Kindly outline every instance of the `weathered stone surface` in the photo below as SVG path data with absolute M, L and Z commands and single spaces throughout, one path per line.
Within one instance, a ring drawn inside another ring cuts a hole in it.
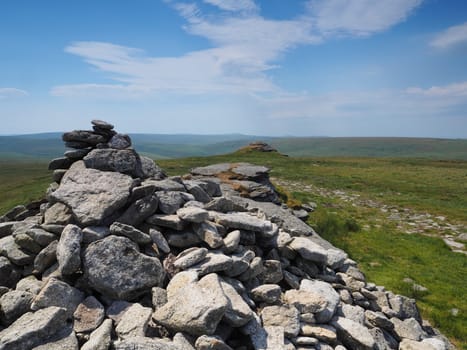
M 140 157 L 134 150 L 130 149 L 119 150 L 110 148 L 106 149 L 95 149 L 83 158 L 83 160 L 87 168 L 110 172 L 116 172 L 128 175 L 134 177 L 144 178 Z
M 203 260 L 206 256 L 209 251 L 205 248 L 200 248 L 194 247 L 183 251 L 177 256 L 174 264 L 175 268 L 186 269 L 198 263 Z
M 64 156 L 71 159 L 72 160 L 79 160 L 81 159 L 88 154 L 91 149 L 73 149 L 75 150 L 71 150 L 65 151 Z
M 182 231 L 185 226 L 185 222 L 180 219 L 177 215 L 155 214 L 146 219 L 146 222 L 150 224 L 175 230 L 180 231 L 181 229 Z
M 91 243 L 85 250 L 83 256 L 83 269 L 90 287 L 107 296 L 113 298 L 130 300 L 136 297 L 146 290 L 154 286 L 160 286 L 165 275 L 165 273 L 159 260 L 139 253 L 138 246 L 126 237 L 109 236 L 101 240 Z M 113 263 L 118 260 L 118 264 Z
M 228 304 L 227 298 L 223 295 L 221 285 L 213 285 L 203 288 L 195 283 L 191 283 L 183 288 L 162 307 L 155 311 L 153 318 L 159 323 L 175 331 L 182 331 L 194 335 L 213 334 L 217 326 L 223 317 Z M 214 278 L 212 284 L 216 283 Z
M 296 290 L 292 289 L 285 292 L 284 299 L 288 304 L 293 305 L 298 309 L 300 313 L 317 313 L 322 311 L 326 308 L 327 304 L 327 300 L 320 294 L 304 290 Z
M 204 208 L 207 210 L 220 212 L 224 213 L 233 212 L 243 212 L 247 210 L 244 206 L 236 204 L 235 202 L 228 198 L 224 197 L 213 198 L 209 203 L 204 204 Z
M 192 266 L 190 269 L 191 270 L 197 271 L 200 276 L 215 272 L 219 272 L 228 270 L 232 267 L 233 263 L 232 258 L 219 252 L 215 251 L 212 251 L 207 253 L 206 257 L 202 261 L 197 264 Z
M 241 233 L 238 229 L 233 231 L 229 232 L 223 240 L 223 244 L 224 246 L 223 250 L 225 253 L 229 253 L 233 252 L 237 249 L 240 242 L 241 237 Z
M 61 158 L 56 158 L 50 161 L 48 166 L 48 170 L 64 169 L 68 169 L 72 163 L 72 162 L 69 158 L 65 157 L 59 157 Z
M 154 186 L 156 192 L 157 191 L 178 191 L 182 192 L 186 191 L 186 189 L 182 182 L 178 178 L 176 182 L 173 178 L 169 178 L 167 179 L 160 180 L 148 179 L 143 182 L 144 185 L 150 185 Z
M 95 330 L 101 324 L 104 319 L 105 315 L 105 310 L 102 304 L 93 296 L 89 296 L 80 303 L 76 309 L 73 315 L 74 319 L 74 331 L 79 333 L 82 332 L 91 332 Z
M 39 293 L 34 299 L 30 309 L 35 311 L 43 308 L 47 308 L 51 306 L 56 306 L 66 310 L 67 315 L 71 316 L 84 298 L 84 293 L 62 281 L 52 277 L 48 280 Z
M 67 317 L 65 309 L 53 306 L 33 312 L 29 312 L 23 315 L 18 319 L 8 328 L 0 332 L 0 350 L 7 350 L 12 349 L 19 350 L 28 350 L 42 343 L 48 338 L 59 331 L 65 323 Z
M 360 324 L 351 320 L 342 317 L 338 317 L 332 324 L 336 329 L 338 333 L 338 337 L 347 347 L 368 350 L 372 350 L 375 345 L 375 341 L 370 333 L 367 328 Z
M 168 243 L 166 239 L 163 234 L 159 231 L 155 229 L 151 228 L 149 234 L 151 240 L 157 247 L 157 249 L 164 253 L 168 253 L 170 252 L 170 248 Z
M 50 195 L 55 199 L 68 205 L 72 210 L 79 223 L 85 226 L 94 225 L 98 225 L 106 218 L 119 209 L 124 206 L 130 194 L 130 190 L 133 185 L 133 180 L 129 176 L 121 174 L 90 169 L 85 169 L 83 161 L 79 161 L 74 164 L 63 178 L 59 188 Z
M 158 196 L 152 194 L 137 200 L 130 205 L 122 215 L 116 221 L 133 226 L 137 226 L 141 224 L 147 218 L 155 213 L 158 207 L 159 201 Z
M 274 303 L 280 300 L 282 294 L 281 289 L 278 285 L 274 284 L 263 284 L 251 290 L 251 295 L 254 300 L 259 302 Z
M 273 305 L 275 306 L 268 306 L 263 309 L 261 313 L 261 317 L 264 326 L 279 326 L 284 327 L 284 332 L 286 336 L 291 337 L 295 337 L 299 334 L 300 328 L 300 324 L 299 313 L 297 309 L 293 306 L 289 305 L 285 305 L 279 306 Z
M 322 311 L 316 314 L 316 318 L 317 322 L 322 323 L 326 323 L 331 320 L 336 310 L 337 305 L 340 299 L 338 293 L 333 289 L 331 285 L 325 282 L 317 280 L 311 280 L 303 279 L 300 285 L 300 290 L 309 291 L 313 293 L 317 294 L 324 298 L 327 302 L 326 308 Z
M 390 319 L 394 326 L 394 331 L 401 340 L 405 338 L 417 341 L 421 340 L 424 335 L 424 332 L 421 326 L 416 319 L 412 318 L 401 320 L 395 317 Z
M 178 248 L 183 248 L 192 247 L 201 243 L 201 239 L 194 232 L 188 231 L 171 231 L 166 234 L 167 241 L 169 245 Z
M 0 297 L 0 320 L 2 324 L 7 325 L 11 324 L 18 318 L 25 313 L 30 311 L 30 307 L 34 296 L 33 294 L 25 291 L 12 290 L 8 292 Z
M 111 303 L 109 307 L 106 308 L 106 316 L 112 320 L 117 324 L 120 322 L 121 318 L 125 312 L 132 304 L 132 303 L 126 301 L 120 300 L 116 300 Z
M 271 222 L 260 219 L 251 215 L 247 213 L 230 213 L 226 214 L 222 213 L 215 213 L 215 221 L 223 226 L 228 227 L 234 229 L 240 229 L 252 231 L 259 231 L 259 232 L 271 230 L 272 228 Z
M 0 256 L 0 286 L 9 287 L 13 287 L 16 283 L 21 277 L 21 273 L 18 267 L 14 266 L 9 260 L 9 259 L 3 256 Z M 1 239 L 0 242 L 1 244 Z
M 393 309 L 396 314 L 395 316 L 401 319 L 411 318 L 415 318 L 419 323 L 421 320 L 420 316 L 415 300 L 404 296 L 398 295 L 389 298 L 389 303 L 391 308 Z
M 114 222 L 110 227 L 110 233 L 115 235 L 122 236 L 126 237 L 130 239 L 135 243 L 143 245 L 152 242 L 151 236 L 143 232 L 130 225 L 125 224 L 118 222 Z
M 195 233 L 199 236 L 201 240 L 207 243 L 211 248 L 215 249 L 221 247 L 223 244 L 223 240 L 222 236 L 218 233 L 217 226 L 212 223 L 207 221 L 199 224 L 194 224 L 193 227 Z
M 2 238 L 12 234 L 13 232 L 13 226 L 14 226 L 16 222 L 14 221 L 10 221 L 6 222 L 0 222 L 0 238 Z
M 49 224 L 66 225 L 72 222 L 72 210 L 66 205 L 62 203 L 58 202 L 49 207 L 45 212 L 44 217 L 44 224 L 49 225 Z
M 99 135 L 91 131 L 81 130 L 75 130 L 73 131 L 64 133 L 62 136 L 62 140 L 66 142 L 84 142 L 92 146 L 94 146 L 100 143 L 102 143 L 106 142 L 106 139 L 101 135 Z
M 184 196 L 182 192 L 176 191 L 157 191 L 156 194 L 159 200 L 159 209 L 162 213 L 167 214 L 172 214 L 176 213 L 178 209 L 182 207 L 185 202 Z
M 327 251 L 317 244 L 313 242 L 309 239 L 304 237 L 295 237 L 288 245 L 292 249 L 297 252 L 305 259 L 314 262 L 322 264 L 326 264 L 327 260 Z
M 166 288 L 167 299 L 171 299 L 173 297 L 181 290 L 190 284 L 192 284 L 198 281 L 198 274 L 194 271 L 183 271 L 176 274 L 170 281 Z
M 394 327 L 393 323 L 381 312 L 375 312 L 370 310 L 366 310 L 365 313 L 365 318 L 368 323 L 372 326 L 378 327 L 387 330 L 392 330 Z
M 116 328 L 115 329 L 117 336 L 121 339 L 125 339 L 135 337 L 144 337 L 147 329 L 148 324 L 150 320 L 152 312 L 152 308 L 144 307 L 136 302 L 126 310 Z
M 32 350 L 79 350 L 78 340 L 72 326 L 67 324 L 55 334 L 45 340 L 43 344 L 33 348 Z
M 131 139 L 128 135 L 124 134 L 115 134 L 109 141 L 109 147 L 111 148 L 120 150 L 125 149 L 130 147 L 132 143 Z
M 24 291 L 34 294 L 32 295 L 37 295 L 45 284 L 46 283 L 40 280 L 39 280 L 34 276 L 30 275 L 20 280 L 16 285 L 16 290 L 19 291 Z
M 346 318 L 358 323 L 363 324 L 365 323 L 365 310 L 361 307 L 357 305 L 352 305 L 344 304 L 339 306 L 338 307 L 338 315 Z
M 279 260 L 266 260 L 264 261 L 263 262 L 263 270 L 259 276 L 257 277 L 264 283 L 272 283 L 272 284 L 280 282 L 283 278 L 282 268 Z
M 154 287 L 151 289 L 152 301 L 152 305 L 154 310 L 156 310 L 166 304 L 168 300 L 167 295 L 167 291 L 164 289 L 160 287 Z
M 212 198 L 211 197 L 203 188 L 202 184 L 200 182 L 191 180 L 186 180 L 185 179 L 184 184 L 188 192 L 194 196 L 195 200 L 200 201 L 198 202 L 206 203 L 210 202 Z
M 56 235 L 43 229 L 39 228 L 32 228 L 27 230 L 26 229 L 26 234 L 30 236 L 34 241 L 42 247 L 44 247 L 48 245 L 53 241 L 57 239 Z
M 209 214 L 207 210 L 201 208 L 193 207 L 185 207 L 177 210 L 177 214 L 182 220 L 195 223 L 200 223 L 209 219 Z
M 37 273 L 41 273 L 54 264 L 56 260 L 56 252 L 58 241 L 53 241 L 53 242 L 39 252 L 36 256 L 34 260 L 34 272 Z
M 64 275 L 68 275 L 76 272 L 80 269 L 81 263 L 80 253 L 81 251 L 82 231 L 78 226 L 70 224 L 71 225 L 67 225 L 63 231 L 59 241 L 57 245 L 56 255 L 59 266 L 60 272 Z
M 86 244 L 96 241 L 105 237 L 109 235 L 110 233 L 109 227 L 105 226 L 87 226 L 89 227 L 85 227 L 82 231 L 83 236 L 82 241 L 85 245 Z
M 6 256 L 11 262 L 19 266 L 27 265 L 33 263 L 34 259 L 34 254 L 26 251 L 16 244 L 13 236 L 7 236 L 0 239 L 0 255 Z
M 97 127 L 101 129 L 107 130 L 111 130 L 114 129 L 114 125 L 111 124 L 105 121 L 97 119 L 95 119 L 91 121 L 91 123 L 92 125 Z
M 196 350 L 232 350 L 232 348 L 226 344 L 225 343 L 220 337 L 216 336 L 211 336 L 203 335 L 199 337 L 198 337 L 196 341 L 195 346 Z
M 329 325 L 325 324 L 313 325 L 315 324 L 302 324 L 301 327 L 300 334 L 318 339 L 319 340 L 333 344 L 337 341 L 337 333 L 335 328 Z
M 121 341 L 117 341 L 113 342 L 113 349 L 116 350 L 179 350 L 173 343 L 163 339 L 159 339 L 146 337 L 132 337 Z
M 223 291 L 228 300 L 228 304 L 225 312 L 224 319 L 225 322 L 235 327 L 239 327 L 244 325 L 250 321 L 253 316 L 253 312 L 243 299 L 231 285 L 221 279 L 220 283 Z
M 112 323 L 112 319 L 106 319 L 98 328 L 91 333 L 89 340 L 81 346 L 81 350 L 108 350 L 111 342 Z

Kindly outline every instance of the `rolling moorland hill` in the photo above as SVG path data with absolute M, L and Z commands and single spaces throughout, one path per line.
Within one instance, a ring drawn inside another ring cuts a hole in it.
M 237 134 L 215 135 L 197 135 L 181 134 L 177 135 L 161 134 L 131 134 L 134 146 L 143 154 L 156 159 L 179 158 L 197 156 L 207 156 L 230 153 L 254 141 L 261 140 L 267 142 L 284 154 L 296 157 L 400 157 L 467 160 L 467 139 L 403 138 L 337 137 L 271 137 Z M 0 158 L 9 160 L 48 159 L 60 156 L 63 148 L 60 139 L 62 133 L 45 133 L 41 134 L 6 136 L 0 136 Z

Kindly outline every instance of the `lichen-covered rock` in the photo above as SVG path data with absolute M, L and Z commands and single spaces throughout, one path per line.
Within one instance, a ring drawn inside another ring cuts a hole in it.
M 140 295 L 153 286 L 160 286 L 165 275 L 165 273 L 160 262 L 157 258 L 147 256 L 139 252 L 138 246 L 126 237 L 109 236 L 101 240 L 91 243 L 85 250 L 83 256 L 83 268 L 89 287 L 111 298 L 130 300 Z

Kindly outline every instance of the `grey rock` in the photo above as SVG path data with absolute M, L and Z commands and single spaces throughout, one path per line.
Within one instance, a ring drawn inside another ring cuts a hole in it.
M 20 248 L 25 250 L 26 251 L 31 252 L 36 254 L 42 250 L 42 248 L 39 244 L 35 242 L 33 238 L 24 232 L 16 232 L 16 230 L 13 234 L 13 239 L 14 237 L 15 242 Z
M 293 289 L 298 289 L 300 286 L 300 277 L 299 277 L 292 273 L 286 270 L 284 270 L 283 273 L 283 278 L 286 283 Z
M 111 148 L 120 150 L 128 148 L 132 145 L 131 139 L 128 135 L 124 134 L 115 134 L 109 141 L 109 147 Z
M 215 251 L 210 251 L 212 252 L 208 252 L 204 260 L 193 266 L 189 269 L 196 271 L 201 276 L 209 274 L 209 273 L 218 272 L 229 270 L 232 266 L 233 262 L 232 258 L 219 252 Z
M 130 199 L 129 197 L 129 202 L 133 203 L 134 202 L 145 197 L 152 196 L 155 192 L 157 187 L 149 183 L 146 184 L 143 184 L 135 187 L 132 189 Z
M 234 229 L 240 229 L 252 231 L 259 231 L 259 232 L 272 230 L 271 222 L 260 219 L 249 214 L 239 212 L 241 213 L 230 213 L 226 214 L 222 213 L 217 213 L 215 216 L 215 221 L 223 226 L 228 227 Z
M 146 222 L 150 224 L 163 227 L 168 228 L 179 231 L 183 230 L 185 226 L 185 222 L 182 221 L 177 215 L 155 214 L 146 219 Z
M 390 320 L 394 326 L 394 331 L 401 340 L 405 338 L 417 341 L 421 340 L 425 335 L 425 334 L 421 326 L 416 319 L 412 318 L 408 318 L 403 320 L 394 317 L 390 319 Z
M 155 245 L 156 243 L 157 248 L 164 253 L 170 253 L 170 249 L 169 245 L 167 241 L 161 232 L 155 229 L 151 228 L 149 234 L 151 240 Z
M 274 303 L 280 300 L 282 293 L 281 289 L 278 285 L 274 284 L 263 284 L 251 290 L 252 299 L 258 302 L 273 303 Z
M 198 202 L 206 203 L 210 202 L 212 198 L 206 192 L 198 181 L 188 180 L 186 180 L 183 182 L 188 192 L 194 196 L 195 200 L 200 201 Z
M 264 326 L 280 326 L 284 328 L 284 332 L 287 337 L 295 337 L 299 334 L 300 330 L 300 324 L 299 313 L 297 309 L 293 306 L 289 305 L 284 305 L 278 306 L 274 305 L 265 307 L 261 312 L 261 318 Z
M 231 285 L 223 280 L 221 280 L 220 283 L 223 291 L 228 300 L 228 304 L 225 313 L 224 317 L 224 321 L 228 324 L 234 327 L 239 327 L 244 325 L 249 322 L 253 315 L 252 311 L 243 299 Z
M 44 247 L 48 245 L 53 241 L 57 239 L 56 235 L 43 229 L 39 228 L 32 228 L 27 230 L 26 231 L 26 235 L 27 234 L 38 244 L 42 247 Z
M 72 150 L 69 150 L 64 153 L 64 156 L 71 159 L 72 160 L 80 160 L 85 156 L 88 154 L 91 149 L 76 149 Z
M 375 345 L 375 341 L 370 333 L 367 328 L 360 324 L 351 320 L 341 317 L 339 317 L 331 324 L 336 328 L 339 340 L 348 347 L 353 349 L 353 348 L 365 350 L 372 350 Z
M 212 176 L 216 175 L 220 173 L 227 172 L 231 169 L 231 164 L 229 163 L 223 163 L 221 164 L 216 164 L 203 167 L 199 167 L 191 169 L 191 174 L 196 175 L 208 176 Z
M 151 236 L 143 232 L 130 225 L 125 224 L 118 222 L 113 222 L 110 227 L 110 233 L 120 236 L 126 237 L 130 239 L 134 242 L 138 244 L 144 245 L 152 242 Z
M 338 312 L 339 316 L 341 316 L 351 320 L 358 323 L 363 324 L 365 323 L 365 309 L 357 305 L 353 305 L 343 304 L 338 307 Z
M 243 281 L 247 281 L 252 279 L 256 277 L 262 273 L 263 269 L 263 262 L 261 257 L 255 257 L 251 261 L 247 270 L 237 277 L 238 280 Z
M 91 243 L 85 250 L 83 256 L 83 269 L 90 287 L 107 296 L 113 298 L 129 300 L 138 296 L 146 290 L 154 286 L 158 286 L 162 283 L 165 273 L 160 262 L 157 258 L 148 257 L 140 253 L 137 245 L 125 237 L 109 236 L 101 240 Z M 118 260 L 118 264 L 113 263 Z
M 298 309 L 300 313 L 318 313 L 324 310 L 327 306 L 327 299 L 320 294 L 305 290 L 296 290 L 292 289 L 286 291 L 284 295 L 284 299 L 288 304 L 293 305 Z
M 125 339 L 135 337 L 144 337 L 151 317 L 152 312 L 152 308 L 144 307 L 136 302 L 126 310 L 122 316 L 120 321 L 115 329 L 117 336 L 121 339 Z
M 178 209 L 182 207 L 185 202 L 186 202 L 181 192 L 177 191 L 157 191 L 156 194 L 159 200 L 159 209 L 162 213 L 167 214 L 172 214 L 176 213 Z
M 9 287 L 13 287 L 21 277 L 21 273 L 18 267 L 17 267 L 10 262 L 9 259 L 3 256 L 0 256 L 0 286 Z M 1 239 L 0 242 L 1 244 Z
M 340 300 L 339 295 L 332 287 L 331 285 L 325 282 L 317 280 L 312 280 L 302 279 L 300 286 L 300 290 L 309 291 L 320 295 L 327 300 L 327 304 L 326 308 L 322 311 L 316 314 L 316 319 L 318 323 L 326 323 L 331 320 L 331 319 L 335 313 L 338 304 Z
M 173 343 L 163 339 L 152 338 L 146 337 L 132 337 L 121 341 L 117 341 L 113 342 L 113 349 L 116 350 L 179 350 Z
M 337 332 L 335 328 L 330 325 L 324 324 L 302 324 L 301 327 L 300 334 L 318 339 L 318 340 L 330 343 L 336 343 L 337 339 Z
M 170 179 L 157 180 L 149 179 L 144 181 L 143 184 L 146 185 L 150 185 L 154 186 L 156 192 L 157 191 L 178 191 L 183 192 L 187 190 L 183 184 L 183 183 L 174 180 L 169 178 Z
M 283 278 L 282 268 L 281 265 L 280 261 L 276 260 L 267 260 L 263 261 L 263 270 L 259 276 L 257 277 L 264 283 L 279 283 Z
M 65 169 L 55 169 L 53 172 L 52 178 L 54 182 L 60 183 L 61 180 L 65 174 L 67 170 Z
M 375 312 L 370 310 L 366 310 L 365 313 L 365 318 L 368 323 L 373 327 L 377 327 L 390 331 L 394 328 L 394 324 L 381 312 Z
M 254 316 L 245 326 L 244 325 L 241 329 L 243 333 L 249 336 L 253 345 L 256 350 L 267 350 L 268 346 L 268 334 L 262 324 L 261 319 L 255 313 Z
M 87 168 L 110 172 L 116 172 L 128 175 L 137 178 L 144 178 L 141 161 L 139 155 L 134 150 L 130 149 L 120 150 L 108 148 L 109 149 L 95 149 L 83 158 L 83 160 Z
M 225 343 L 220 337 L 216 336 L 213 336 L 203 335 L 199 337 L 198 337 L 196 341 L 195 346 L 196 350 L 233 350 L 231 347 L 226 344 Z
M 195 232 L 200 238 L 200 239 L 208 244 L 210 248 L 216 249 L 223 245 L 223 238 L 218 232 L 216 225 L 210 222 L 206 221 L 198 224 L 193 224 L 193 228 Z
M 7 257 L 10 261 L 16 265 L 20 266 L 24 266 L 33 263 L 34 259 L 34 254 L 26 251 L 16 244 L 13 236 L 7 236 L 0 239 L 0 255 Z
M 219 197 L 213 199 L 209 202 L 204 205 L 204 208 L 207 210 L 220 212 L 224 213 L 233 212 L 241 212 L 246 211 L 245 207 L 237 204 L 235 202 L 228 198 L 224 197 Z
M 56 306 L 66 310 L 67 315 L 71 316 L 84 298 L 84 293 L 62 281 L 52 277 L 48 280 L 39 293 L 34 299 L 30 309 L 35 311 L 43 308 L 47 308 L 51 306 Z
M 314 346 L 318 344 L 318 340 L 316 338 L 303 336 L 300 336 L 293 339 L 294 344 L 298 345 L 309 346 Z
M 167 177 L 167 176 L 163 169 L 158 166 L 151 158 L 143 156 L 140 156 L 141 167 L 142 175 L 141 177 L 144 179 L 148 178 L 157 179 L 163 179 Z
M 348 257 L 347 253 L 339 249 L 332 249 L 332 248 L 327 250 L 327 264 L 331 269 L 335 270 L 340 268 Z
M 2 238 L 12 234 L 13 232 L 13 228 L 16 222 L 14 221 L 9 221 L 7 222 L 0 222 L 0 238 Z
M 56 252 L 58 241 L 53 241 L 46 247 L 41 250 L 36 256 L 34 260 L 34 272 L 37 273 L 42 273 L 56 262 Z
M 63 231 L 59 241 L 57 245 L 56 255 L 59 266 L 60 272 L 64 275 L 69 275 L 76 272 L 80 269 L 81 265 L 81 261 L 80 254 L 81 250 L 82 232 L 78 226 L 70 224 L 71 225 L 67 225 Z
M 58 189 L 50 195 L 55 199 L 70 206 L 79 223 L 84 226 L 99 225 L 106 218 L 125 205 L 133 185 L 133 181 L 130 177 L 126 175 L 84 168 L 82 161 L 77 161 L 70 169 L 64 177 Z
M 61 235 L 62 232 L 65 226 L 66 225 L 52 224 L 43 224 L 42 223 L 41 228 L 56 235 Z
M 238 229 L 233 231 L 229 232 L 223 240 L 223 244 L 224 246 L 223 251 L 226 253 L 231 253 L 235 251 L 238 247 L 239 243 L 240 243 L 241 233 Z
M 166 238 L 169 245 L 178 248 L 182 248 L 182 249 L 195 246 L 202 242 L 200 238 L 194 232 L 188 231 L 174 231 L 166 233 Z
M 102 304 L 93 296 L 89 296 L 80 303 L 76 309 L 73 315 L 74 323 L 73 327 L 75 332 L 79 333 L 86 332 L 91 332 L 95 330 L 103 322 L 105 315 L 105 310 Z
M 62 140 L 66 142 L 81 142 L 86 143 L 92 146 L 95 146 L 100 143 L 105 143 L 106 139 L 101 135 L 99 135 L 91 131 L 81 130 L 75 130 L 73 131 L 64 133 L 62 136 Z
M 5 325 L 9 325 L 22 315 L 30 311 L 30 307 L 34 296 L 33 294 L 25 291 L 12 290 L 4 294 L 0 297 L 0 319 L 1 323 Z
M 61 158 L 56 158 L 50 161 L 48 166 L 48 170 L 64 169 L 68 169 L 71 166 L 72 162 L 69 158 L 65 157 L 59 157 Z
M 152 305 L 154 310 L 156 310 L 166 304 L 168 300 L 167 296 L 167 292 L 165 289 L 158 287 L 154 287 L 151 289 L 152 301 Z
M 119 323 L 123 315 L 126 311 L 132 304 L 132 303 L 126 301 L 120 300 L 114 300 L 106 309 L 106 316 L 115 322 L 116 326 Z
M 48 338 L 58 332 L 64 325 L 67 317 L 66 312 L 63 308 L 53 306 L 33 312 L 29 312 L 23 315 L 18 319 L 8 328 L 0 332 L 0 350 L 7 350 L 12 349 L 19 350 L 29 350 L 34 347 L 43 343 Z
M 130 205 L 126 210 L 116 221 L 133 226 L 137 226 L 144 222 L 147 218 L 155 213 L 158 207 L 159 201 L 158 196 L 152 194 L 137 200 Z
M 167 299 L 169 300 L 177 294 L 181 290 L 187 286 L 194 283 L 198 281 L 198 274 L 194 271 L 182 271 L 182 272 L 175 274 L 168 284 L 166 289 Z
M 98 328 L 91 333 L 89 339 L 81 348 L 81 350 L 108 350 L 111 342 L 112 320 L 106 318 Z
M 415 300 L 404 296 L 396 295 L 390 298 L 389 297 L 389 302 L 390 306 L 394 311 L 396 313 L 396 317 L 401 318 L 399 319 L 414 318 L 420 323 L 421 319 Z
M 85 245 L 103 238 L 109 235 L 110 233 L 109 227 L 105 226 L 87 226 L 89 227 L 85 227 L 82 231 L 82 235 L 83 235 L 82 241 Z
M 375 349 L 378 350 L 389 350 L 398 349 L 399 347 L 399 343 L 392 335 L 385 331 L 379 328 L 375 327 L 376 328 L 369 328 L 369 331 L 375 341 Z
M 175 267 L 183 270 L 188 268 L 198 263 L 203 260 L 206 256 L 209 251 L 205 248 L 200 248 L 194 247 L 183 251 L 177 256 L 174 265 Z
M 73 330 L 72 326 L 67 324 L 66 326 L 61 329 L 55 334 L 44 341 L 46 343 L 33 348 L 32 350 L 79 350 L 79 346 L 77 337 Z
M 20 280 L 16 285 L 16 290 L 19 291 L 24 291 L 34 294 L 32 295 L 37 295 L 43 287 L 44 283 L 43 281 L 39 280 L 34 276 L 30 275 Z
M 304 259 L 321 264 L 326 264 L 327 260 L 327 254 L 326 250 L 317 244 L 313 242 L 309 239 L 304 237 L 296 237 L 287 245 L 292 249 L 300 254 Z
M 209 214 L 207 210 L 201 208 L 193 207 L 185 207 L 177 210 L 177 214 L 182 220 L 195 223 L 201 223 L 209 219 Z
M 195 350 L 194 345 L 193 347 L 192 342 L 188 336 L 183 333 L 179 332 L 174 335 L 173 340 L 174 345 L 180 350 Z
M 91 124 L 101 129 L 108 130 L 112 130 L 114 127 L 115 126 L 107 122 L 102 120 L 95 119 L 91 121 Z
M 191 283 L 183 288 L 162 307 L 155 311 L 153 315 L 155 321 L 174 331 L 182 331 L 194 335 L 213 334 L 217 326 L 223 317 L 228 304 L 227 299 L 222 292 L 218 278 L 209 278 L 210 285 L 205 284 L 204 288 L 200 287 L 197 283 Z

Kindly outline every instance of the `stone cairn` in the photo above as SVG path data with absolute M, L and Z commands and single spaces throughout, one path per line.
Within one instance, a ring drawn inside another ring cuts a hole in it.
M 13 209 L 0 219 L 0 350 L 108 349 L 125 350 L 163 349 L 200 350 L 357 349 L 447 349 L 452 347 L 446 339 L 421 319 L 414 300 L 390 292 L 381 287 L 365 281 L 365 277 L 346 253 L 324 240 L 290 210 L 277 204 L 278 198 L 269 180 L 267 168 L 244 163 L 213 165 L 194 169 L 186 177 L 169 177 L 150 159 L 136 154 L 128 136 L 116 133 L 110 123 L 94 120 L 92 131 L 72 131 L 62 135 L 66 146 L 72 149 L 50 163 L 54 181 L 47 191 L 45 200 Z

